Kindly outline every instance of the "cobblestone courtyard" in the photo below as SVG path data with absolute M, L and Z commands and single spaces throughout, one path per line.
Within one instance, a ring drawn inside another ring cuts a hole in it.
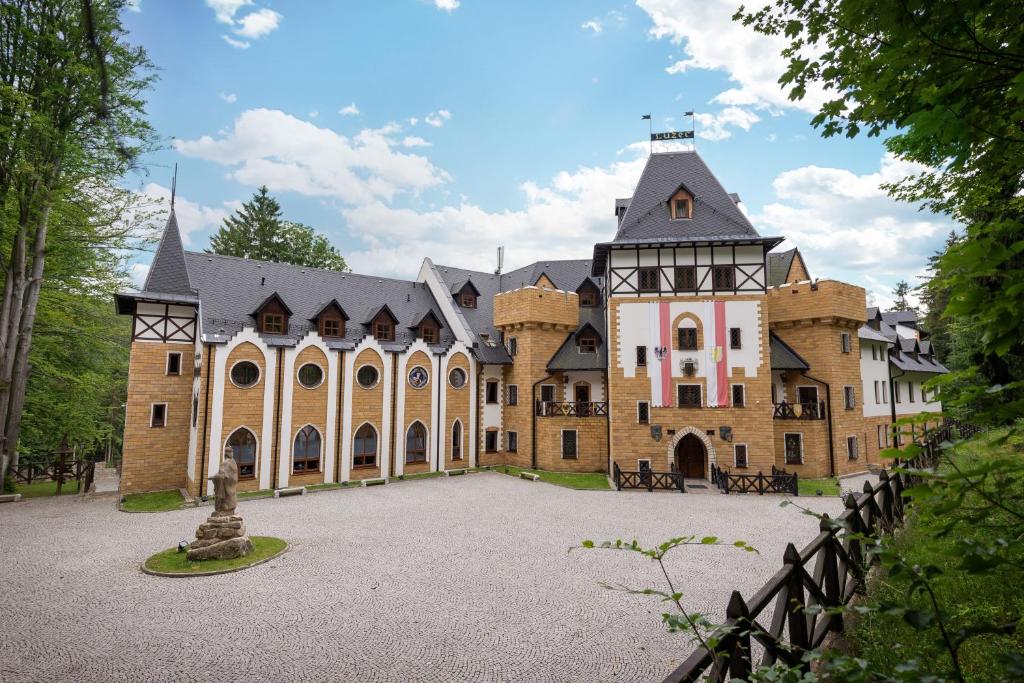
M 753 554 L 726 547 L 680 548 L 669 565 L 688 606 L 721 618 L 731 589 L 750 595 L 778 568 L 786 541 L 804 545 L 816 532 L 817 521 L 771 497 L 629 492 L 574 491 L 491 473 L 240 503 L 250 534 L 284 537 L 292 546 L 281 558 L 242 572 L 206 578 L 168 579 L 143 575 L 138 564 L 150 554 L 190 537 L 211 507 L 148 515 L 116 512 L 112 499 L 39 499 L 0 507 L 0 564 L 6 604 L 0 636 L 0 681 L 14 681 L 351 680 L 659 681 L 691 648 L 685 637 L 664 632 L 657 600 L 602 589 L 597 582 L 662 587 L 655 565 L 635 553 L 566 550 L 583 539 L 636 538 L 648 546 L 672 536 L 694 533 L 749 541 L 762 552 Z M 800 499 L 820 511 L 839 512 L 839 499 Z

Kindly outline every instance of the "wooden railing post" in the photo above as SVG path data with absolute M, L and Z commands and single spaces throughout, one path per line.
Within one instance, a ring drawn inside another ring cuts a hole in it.
M 798 473 L 794 472 L 792 475 L 792 481 L 793 487 L 791 492 L 795 497 L 799 497 L 799 490 Z
M 823 581 L 822 589 L 828 603 L 822 607 L 830 608 L 838 607 L 843 604 L 842 590 L 840 584 L 839 567 L 837 547 L 839 541 L 831 520 L 827 514 L 823 514 L 819 526 L 819 531 L 829 533 L 830 537 L 828 542 L 822 547 L 823 573 L 822 577 Z M 829 620 L 829 631 L 838 633 L 843 631 L 843 621 L 842 614 L 833 614 L 828 616 Z
M 855 592 L 861 594 L 865 592 L 866 585 L 865 578 L 865 566 L 861 541 L 857 536 L 862 533 L 864 526 L 856 496 L 852 491 L 845 497 L 844 504 L 846 511 L 845 515 L 849 525 L 847 538 L 849 543 L 847 550 L 847 554 L 849 558 L 849 569 L 854 575 L 856 585 Z
M 751 622 L 748 608 L 739 591 L 733 591 L 726 612 L 727 623 L 736 629 L 735 634 L 735 644 L 733 650 L 729 653 L 728 670 L 730 677 L 735 678 L 747 679 L 752 672 L 751 651 Z
M 811 647 L 807 618 L 804 609 L 806 604 L 801 560 L 799 552 L 793 544 L 789 542 L 784 553 L 783 560 L 787 570 L 787 593 L 786 616 L 790 644 L 793 648 L 795 657 L 799 658 L 807 650 Z
M 881 515 L 881 522 L 882 530 L 886 532 L 892 530 L 893 516 L 892 489 L 890 482 L 890 478 L 887 470 L 883 469 L 879 475 L 879 480 L 881 484 L 880 491 L 882 498 L 879 504 Z

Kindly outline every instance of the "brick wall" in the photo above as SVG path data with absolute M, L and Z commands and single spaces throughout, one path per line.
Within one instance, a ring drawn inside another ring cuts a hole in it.
M 218 453 L 222 452 L 232 433 L 237 429 L 244 427 L 254 434 L 257 440 L 255 477 L 239 480 L 238 491 L 253 491 L 259 489 L 260 474 L 265 467 L 276 466 L 276 454 L 271 458 L 275 462 L 263 462 L 263 450 L 264 438 L 273 439 L 272 425 L 264 432 L 263 417 L 265 382 L 276 383 L 276 377 L 268 377 L 263 351 L 250 342 L 244 342 L 233 349 L 228 357 L 225 369 L 221 443 L 214 445 Z M 231 368 L 237 363 L 244 360 L 254 362 L 260 370 L 260 375 L 257 383 L 247 388 L 239 388 L 230 379 Z M 270 482 L 274 482 L 274 474 L 272 470 Z
M 431 428 L 431 409 L 436 387 L 430 358 L 423 351 L 417 351 L 410 357 L 406 367 L 405 376 L 396 378 L 396 381 L 405 383 L 405 400 L 403 425 L 401 434 L 396 434 L 396 438 L 402 440 L 403 446 L 406 442 L 407 433 L 413 422 L 418 420 L 425 427 L 427 435 L 427 458 L 425 462 L 414 463 L 404 462 L 404 474 L 414 474 L 430 471 L 431 449 L 431 444 L 436 443 L 436 437 Z M 408 381 L 408 374 L 416 366 L 422 367 L 427 371 L 429 378 L 428 384 L 420 389 L 413 388 Z
M 353 368 L 352 397 L 352 419 L 351 426 L 353 447 L 356 432 L 364 422 L 369 422 L 377 432 L 378 450 L 378 464 L 374 467 L 351 468 L 351 480 L 359 480 L 379 477 L 381 470 L 379 465 L 382 454 L 388 450 L 383 442 L 383 419 L 382 404 L 385 390 L 390 392 L 390 387 L 384 386 L 384 366 L 379 355 L 373 349 L 363 349 L 356 358 Z M 363 389 L 356 380 L 359 369 L 364 365 L 370 365 L 377 369 L 379 376 L 378 383 L 372 389 Z M 342 456 L 349 458 L 351 464 L 352 452 Z
M 292 376 L 283 380 L 292 383 L 291 423 L 288 429 L 281 437 L 291 439 L 289 451 L 294 459 L 294 440 L 299 430 L 307 424 L 316 428 L 320 434 L 321 442 L 321 457 L 319 471 L 296 474 L 293 469 L 289 475 L 289 486 L 299 486 L 315 484 L 324 482 L 325 459 L 333 449 L 326 442 L 328 387 L 328 363 L 323 351 L 317 347 L 309 346 L 300 351 L 295 361 Z M 301 367 L 309 362 L 322 368 L 323 380 L 320 385 L 312 389 L 305 388 L 298 382 L 298 373 Z
M 455 368 L 460 368 L 465 372 L 466 382 L 464 386 L 458 389 L 451 386 L 447 377 L 439 378 L 443 385 L 446 396 L 446 413 L 442 445 L 445 461 L 445 469 L 455 469 L 468 467 L 470 463 L 470 453 L 473 445 L 470 441 L 470 432 L 469 428 L 474 418 L 470 413 L 470 397 L 473 390 L 470 380 L 470 365 L 469 360 L 463 353 L 455 353 L 448 361 L 448 374 Z M 462 456 L 460 460 L 452 460 L 452 427 L 457 418 L 461 421 L 462 429 L 462 439 L 461 444 Z

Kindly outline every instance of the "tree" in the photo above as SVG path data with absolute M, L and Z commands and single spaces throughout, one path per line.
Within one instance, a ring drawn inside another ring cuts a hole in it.
M 944 281 L 934 277 L 939 259 L 958 242 L 959 238 L 955 231 L 951 231 L 947 237 L 943 250 L 929 258 L 930 272 L 920 287 L 920 300 L 927 310 L 922 325 L 927 332 L 936 358 L 951 369 L 960 370 L 965 368 L 951 366 L 948 361 L 952 345 L 952 331 L 954 326 L 951 320 L 943 316 L 951 295 L 951 291 Z
M 910 284 L 904 280 L 900 280 L 897 284 L 893 292 L 895 298 L 893 306 L 893 310 L 900 311 L 917 311 L 909 302 L 908 297 L 912 290 Z
M 224 225 L 211 238 L 211 252 L 219 254 L 266 261 L 284 262 L 304 266 L 343 271 L 348 270 L 345 260 L 323 235 L 316 234 L 312 227 L 283 220 L 281 207 L 277 200 L 270 195 L 266 186 L 261 186 L 250 201 L 244 203 L 240 209 L 224 220 Z
M 0 304 L 0 441 L 4 463 L 16 464 L 32 343 L 48 248 L 54 245 L 48 234 L 57 207 L 71 208 L 74 196 L 117 184 L 134 165 L 140 154 L 152 146 L 153 133 L 144 116 L 142 94 L 152 83 L 152 68 L 144 50 L 128 43 L 119 16 L 125 4 L 124 0 L 8 0 L 0 5 L 0 252 L 4 288 Z M 75 230 L 66 239 L 82 238 Z
M 826 136 L 889 135 L 884 145 L 900 159 L 921 164 L 927 169 L 886 187 L 894 198 L 916 202 L 965 224 L 965 236 L 936 261 L 936 276 L 951 293 L 943 315 L 971 321 L 981 332 L 973 363 L 981 382 L 972 400 L 987 392 L 986 417 L 1002 423 L 1024 412 L 1024 382 L 1020 373 L 1024 351 L 1024 178 L 1024 4 L 981 0 L 822 0 L 810 3 L 800 0 L 782 0 L 752 13 L 741 7 L 734 18 L 764 34 L 785 36 L 789 43 L 782 53 L 790 63 L 780 82 L 794 101 L 803 98 L 811 86 L 823 86 L 830 97 L 811 121 Z

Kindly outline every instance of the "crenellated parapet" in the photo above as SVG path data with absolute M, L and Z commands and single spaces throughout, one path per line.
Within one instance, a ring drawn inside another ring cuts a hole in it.
M 819 280 L 815 282 L 807 281 L 773 287 L 767 290 L 766 308 L 769 324 L 772 328 L 783 328 L 796 325 L 819 324 L 833 325 L 838 327 L 859 328 L 866 320 L 866 293 L 864 288 L 834 280 Z
M 514 290 L 497 294 L 494 298 L 493 324 L 499 328 L 530 325 L 547 326 L 558 329 L 575 329 L 579 324 L 579 297 L 576 293 L 554 289 L 532 286 L 528 286 Z

